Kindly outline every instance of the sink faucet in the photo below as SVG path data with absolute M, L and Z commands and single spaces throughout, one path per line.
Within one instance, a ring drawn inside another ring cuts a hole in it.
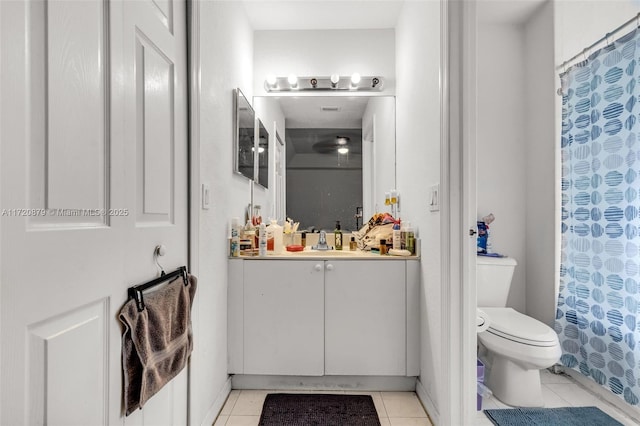
M 330 250 L 333 248 L 329 246 L 328 246 L 326 242 L 326 232 L 324 231 L 320 231 L 319 237 L 318 244 L 312 247 L 313 250 Z

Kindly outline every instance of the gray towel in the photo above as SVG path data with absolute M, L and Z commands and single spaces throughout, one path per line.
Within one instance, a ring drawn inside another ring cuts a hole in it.
M 156 393 L 185 367 L 193 347 L 191 323 L 191 308 L 198 280 L 194 276 L 188 275 L 189 285 L 185 286 L 182 275 L 157 290 L 144 294 L 145 309 L 139 313 L 134 299 L 127 301 L 120 311 L 119 318 L 124 326 L 122 338 L 122 349 L 124 377 L 124 399 L 126 415 L 131 414 L 136 408 L 142 408 L 148 399 Z

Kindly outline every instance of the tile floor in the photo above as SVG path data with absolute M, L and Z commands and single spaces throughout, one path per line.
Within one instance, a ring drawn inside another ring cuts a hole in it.
M 306 393 L 333 393 L 366 394 L 371 395 L 379 415 L 382 426 L 431 426 L 432 424 L 414 392 L 376 392 L 334 391 L 302 391 Z M 232 390 L 214 426 L 257 426 L 265 397 L 269 393 L 281 392 L 294 393 L 298 391 L 239 390 Z
M 279 391 L 257 390 L 232 390 L 214 426 L 257 426 L 265 397 L 269 393 L 279 392 L 334 393 L 367 394 L 371 395 L 379 415 L 382 426 L 431 426 L 432 424 L 414 392 L 368 392 L 336 391 Z M 550 408 L 572 406 L 596 406 L 624 425 L 640 425 L 640 421 L 634 421 L 612 405 L 602 400 L 574 381 L 566 375 L 555 375 L 543 369 L 541 376 L 545 406 Z M 495 398 L 491 398 L 483 400 L 483 409 L 510 408 Z M 491 426 L 492 422 L 482 412 L 478 412 L 473 425 L 482 426 Z
M 623 424 L 624 425 L 640 425 L 640 422 L 631 419 L 612 405 L 601 399 L 573 380 L 569 376 L 553 374 L 546 370 L 542 370 L 541 375 L 541 379 L 543 387 L 543 396 L 545 407 L 550 408 L 574 406 L 595 406 Z M 511 408 L 495 398 L 491 398 L 483 400 L 483 409 Z M 490 426 L 494 424 L 488 419 L 484 413 L 478 411 L 475 425 L 482 426 Z

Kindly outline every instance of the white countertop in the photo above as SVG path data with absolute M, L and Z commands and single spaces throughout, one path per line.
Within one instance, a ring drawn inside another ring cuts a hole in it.
M 382 255 L 365 251 L 358 250 L 354 251 L 346 250 L 328 250 L 326 251 L 312 250 L 308 246 L 304 251 L 298 252 L 288 252 L 285 250 L 279 254 L 268 253 L 266 257 L 254 256 L 242 256 L 230 259 L 266 260 L 275 259 L 284 260 L 327 259 L 338 260 L 400 260 L 414 260 L 420 258 L 416 255 L 406 256 Z

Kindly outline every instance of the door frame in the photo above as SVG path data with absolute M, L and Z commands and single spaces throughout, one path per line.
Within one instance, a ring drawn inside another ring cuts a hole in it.
M 188 110 L 187 114 L 188 178 L 188 258 L 190 273 L 195 276 L 199 276 L 199 248 L 201 184 L 200 173 L 200 108 L 199 110 L 201 85 L 200 52 L 200 2 L 186 0 L 187 32 L 187 100 Z M 188 370 L 187 399 L 187 425 L 199 421 L 193 417 L 193 398 L 198 393 L 193 391 L 192 366 L 193 357 L 190 357 Z M 192 308 L 192 324 L 196 336 L 200 327 L 199 315 L 200 307 L 200 297 L 196 296 Z
M 473 424 L 476 406 L 476 355 L 477 335 L 475 329 L 476 292 L 475 267 L 475 237 L 470 237 L 467 230 L 475 229 L 476 211 L 476 41 L 476 3 L 463 0 L 441 0 L 441 182 L 441 244 L 442 344 L 442 365 L 441 380 L 444 397 L 441 402 L 439 424 Z

